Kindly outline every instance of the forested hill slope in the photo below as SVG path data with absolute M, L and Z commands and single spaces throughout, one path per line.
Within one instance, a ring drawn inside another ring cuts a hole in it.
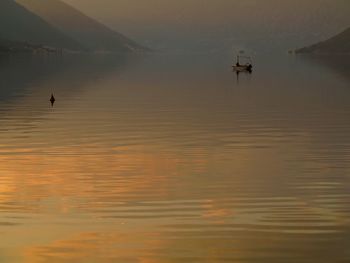
M 17 3 L 13 0 L 0 0 L 0 39 L 17 42 L 28 42 L 34 44 L 49 46 L 51 47 L 67 49 L 76 51 L 84 49 L 81 44 L 69 37 L 53 26 L 49 24 L 43 19 L 29 11 L 25 8 Z
M 22 5 L 26 8 L 39 16 L 46 21 L 59 29 L 67 35 L 75 40 L 90 50 L 98 52 L 126 52 L 143 51 L 148 50 L 121 34 L 112 30 L 106 26 L 82 13 L 78 10 L 60 0 L 16 0 L 16 2 Z
M 349 28 L 337 35 L 325 41 L 303 48 L 296 50 L 296 53 L 302 53 L 323 54 L 350 54 L 350 26 Z

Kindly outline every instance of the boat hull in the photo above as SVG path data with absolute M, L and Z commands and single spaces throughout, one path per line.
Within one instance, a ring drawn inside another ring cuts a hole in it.
M 248 65 L 247 66 L 243 65 L 245 66 L 239 66 L 233 65 L 235 66 L 232 66 L 234 71 L 241 72 L 246 72 L 244 71 L 249 72 L 253 71 L 252 70 L 252 67 Z

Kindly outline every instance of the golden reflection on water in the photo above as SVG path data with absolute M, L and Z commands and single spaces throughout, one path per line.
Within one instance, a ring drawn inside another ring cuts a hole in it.
M 339 86 L 334 101 L 327 101 L 327 93 L 315 95 L 312 90 L 305 90 L 301 107 L 293 107 L 300 91 L 294 89 L 295 80 L 282 92 L 277 90 L 286 79 L 272 79 L 277 82 L 269 88 L 271 79 L 264 75 L 256 75 L 260 82 L 248 79 L 245 87 L 233 86 L 230 73 L 213 68 L 203 78 L 197 70 L 175 68 L 174 77 L 161 66 L 137 65 L 123 72 L 111 62 L 107 64 L 83 63 L 73 67 L 73 74 L 57 66 L 42 79 L 28 77 L 29 88 L 19 97 L 1 106 L 0 153 L 0 261 L 9 262 L 250 262 L 261 262 L 262 258 L 271 262 L 328 262 L 336 253 L 341 260 L 349 258 L 343 247 L 348 244 L 349 222 L 348 200 L 350 141 L 348 135 L 349 127 L 346 121 L 350 111 L 342 103 L 347 91 L 343 89 L 344 80 L 335 79 Z M 39 95 L 55 87 L 58 100 L 52 109 L 46 96 Z M 94 72 L 92 79 L 85 75 Z M 178 75 L 185 77 L 179 82 Z

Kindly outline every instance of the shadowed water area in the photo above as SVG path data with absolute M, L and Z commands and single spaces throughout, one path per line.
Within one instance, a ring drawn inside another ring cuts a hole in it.
M 254 73 L 237 75 L 231 71 L 232 58 L 228 55 L 178 55 L 154 54 L 145 57 L 93 56 L 0 56 L 0 262 L 138 262 L 143 263 L 192 262 L 283 263 L 288 262 L 309 263 L 350 262 L 350 230 L 350 81 L 348 64 L 343 57 L 329 63 L 326 57 L 321 59 L 287 56 L 257 56 L 254 60 Z M 52 108 L 49 100 L 52 92 L 57 100 Z

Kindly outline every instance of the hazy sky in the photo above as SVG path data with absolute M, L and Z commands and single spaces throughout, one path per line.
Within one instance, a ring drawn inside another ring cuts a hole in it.
M 273 38 L 278 41 L 280 46 L 295 45 L 303 45 L 332 35 L 350 25 L 350 0 L 219 0 L 98 0 L 64 0 L 113 28 L 144 43 L 159 47 L 189 45 L 211 45 L 216 41 L 222 41 L 226 44 L 233 42 L 243 45 L 262 41 L 267 47 L 270 43 L 268 38 Z

